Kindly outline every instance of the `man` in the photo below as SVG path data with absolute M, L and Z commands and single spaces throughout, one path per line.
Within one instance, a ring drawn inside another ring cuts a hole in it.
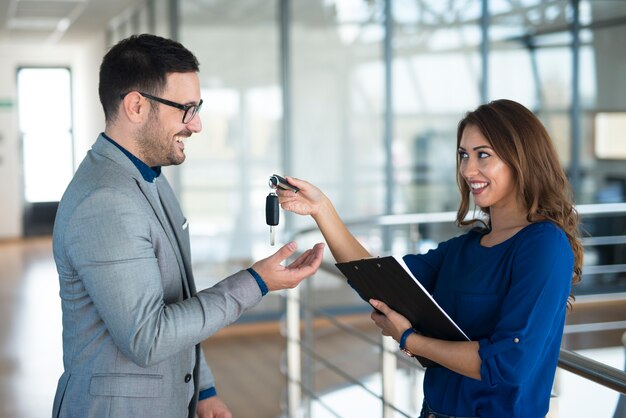
M 121 41 L 106 54 L 101 65 L 99 91 L 107 126 L 81 164 L 60 203 L 53 233 L 53 250 L 59 276 L 63 315 L 64 372 L 59 381 L 53 408 L 53 417 L 195 417 L 229 418 L 232 414 L 216 395 L 215 384 L 200 348 L 201 341 L 234 321 L 247 309 L 257 304 L 267 291 L 293 287 L 316 271 L 321 261 L 323 246 L 319 243 L 287 267 L 279 264 L 295 252 L 295 243 L 290 243 L 271 256 L 255 263 L 250 269 L 236 273 L 211 288 L 196 292 L 191 269 L 188 224 L 166 179 L 160 172 L 160 166 L 182 163 L 185 159 L 184 140 L 202 128 L 198 111 L 201 105 L 198 63 L 194 55 L 177 42 L 150 35 L 138 35 Z

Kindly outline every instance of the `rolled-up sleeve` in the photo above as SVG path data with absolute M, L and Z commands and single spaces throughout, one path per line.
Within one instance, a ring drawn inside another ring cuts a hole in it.
M 558 349 L 555 353 L 554 339 L 561 340 L 573 268 L 573 253 L 565 235 L 562 231 L 550 224 L 546 224 L 543 228 L 527 238 L 516 253 L 511 269 L 511 282 L 506 294 L 495 330 L 490 336 L 479 340 L 479 354 L 482 361 L 480 371 L 482 380 L 491 387 L 502 384 L 516 386 L 528 379 L 537 369 L 538 360 L 543 356 L 558 356 Z

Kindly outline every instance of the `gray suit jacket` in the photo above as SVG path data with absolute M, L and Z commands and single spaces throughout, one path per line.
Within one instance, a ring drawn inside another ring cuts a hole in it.
M 247 309 L 261 301 L 261 291 L 254 278 L 246 271 L 238 272 L 210 288 L 196 293 L 191 269 L 189 235 L 186 220 L 164 175 L 159 176 L 153 185 L 145 181 L 136 167 L 117 147 L 100 136 L 81 164 L 60 203 L 53 232 L 53 250 L 59 276 L 63 316 L 63 353 L 64 372 L 59 381 L 53 407 L 53 417 L 155 417 L 172 418 L 194 416 L 198 390 L 211 387 L 214 382 L 200 349 L 200 342 L 235 320 Z

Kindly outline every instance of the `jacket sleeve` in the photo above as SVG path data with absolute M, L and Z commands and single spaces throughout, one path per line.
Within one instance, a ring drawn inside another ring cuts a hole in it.
M 100 188 L 87 197 L 76 209 L 64 234 L 63 248 L 83 283 L 91 301 L 95 306 L 114 342 L 123 353 L 138 365 L 145 367 L 155 364 L 187 348 L 192 347 L 237 319 L 244 311 L 261 301 L 261 293 L 258 285 L 249 272 L 241 271 L 181 302 L 166 304 L 164 300 L 163 285 L 154 247 L 155 228 L 151 227 L 146 215 L 146 203 L 112 188 Z
M 479 354 L 482 360 L 481 367 L 481 380 L 492 386 L 501 384 L 516 385 L 526 380 L 535 371 L 538 364 L 548 356 L 557 357 L 563 330 L 568 295 L 570 291 L 573 268 L 573 253 L 565 235 L 561 230 L 550 224 L 546 224 L 538 230 L 526 236 L 515 254 L 511 272 L 511 283 L 504 300 L 499 319 L 494 332 L 490 337 L 480 340 Z

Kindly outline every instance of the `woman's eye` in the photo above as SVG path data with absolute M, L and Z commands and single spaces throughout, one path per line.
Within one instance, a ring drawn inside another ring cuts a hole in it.
M 486 158 L 490 156 L 491 155 L 485 152 L 480 151 L 478 154 L 478 157 L 482 159 L 482 158 Z
M 459 158 L 462 159 L 466 159 L 468 158 L 468 154 L 464 151 L 458 151 Z

